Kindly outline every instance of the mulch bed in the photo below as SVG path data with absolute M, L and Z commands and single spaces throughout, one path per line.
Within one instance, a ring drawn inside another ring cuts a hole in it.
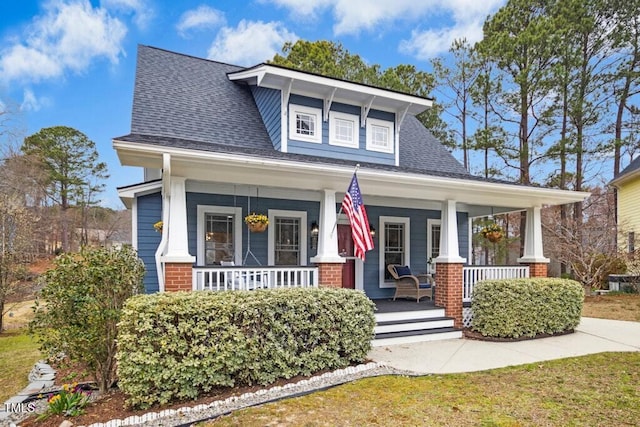
M 207 404 L 233 396 L 239 396 L 245 393 L 253 393 L 265 387 L 261 386 L 244 386 L 242 387 L 227 387 L 216 389 L 195 400 L 191 400 L 160 406 L 155 406 L 145 410 L 135 410 L 127 408 L 125 403 L 126 395 L 116 388 L 87 406 L 83 415 L 72 417 L 66 417 L 59 415 L 54 415 L 44 420 L 36 421 L 37 416 L 33 416 L 23 421 L 18 424 L 22 427 L 58 427 L 64 420 L 68 420 L 75 425 L 89 425 L 93 423 L 104 423 L 114 419 L 124 419 L 131 416 L 140 416 L 150 412 L 158 412 L 168 409 L 177 409 L 187 406 L 191 407 L 202 404 Z M 281 379 L 271 384 L 267 387 L 282 386 L 289 383 L 295 383 L 311 377 L 299 376 L 288 379 Z M 56 367 L 57 373 L 57 378 L 64 378 L 66 374 L 74 371 L 74 367 L 67 366 L 63 367 Z M 56 384 L 60 385 L 71 382 L 56 379 Z M 314 374 L 313 376 L 320 375 L 330 370 L 325 370 Z M 78 382 L 77 378 L 72 382 Z
M 478 332 L 464 328 L 463 333 L 464 337 L 470 339 L 493 342 L 515 342 L 531 340 L 556 336 L 560 336 L 570 334 L 576 332 L 572 329 L 554 334 L 548 334 L 544 333 L 538 334 L 533 337 L 524 336 L 516 338 L 500 337 L 495 337 L 485 336 Z

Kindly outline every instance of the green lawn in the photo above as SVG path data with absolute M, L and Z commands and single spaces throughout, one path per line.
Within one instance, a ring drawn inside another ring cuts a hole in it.
M 408 426 L 607 426 L 636 425 L 640 419 L 640 353 L 605 353 L 594 355 L 475 373 L 418 377 L 400 377 L 392 376 L 369 378 L 302 397 L 290 399 L 233 413 L 204 425 L 209 426 L 375 426 L 399 425 Z
M 15 329 L 6 331 L 0 334 L 0 404 L 25 387 L 28 383 L 28 374 L 32 368 L 35 362 L 41 358 L 37 343 L 29 337 L 24 329 Z

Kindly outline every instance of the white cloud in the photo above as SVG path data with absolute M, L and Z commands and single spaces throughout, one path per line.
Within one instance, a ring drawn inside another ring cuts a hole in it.
M 0 52 L 0 79 L 6 82 L 13 81 L 26 81 L 37 82 L 42 80 L 61 77 L 68 70 L 78 73 L 84 72 L 95 58 L 105 58 L 116 64 L 122 51 L 122 42 L 127 30 L 122 22 L 108 15 L 104 9 L 94 9 L 88 0 L 75 0 L 73 1 L 54 1 L 47 4 L 44 14 L 35 18 L 23 36 L 24 41 L 5 48 Z
M 208 52 L 209 59 L 241 65 L 253 65 L 270 59 L 281 50 L 284 43 L 288 41 L 295 41 L 299 38 L 295 34 L 290 32 L 279 22 L 246 21 L 242 19 L 236 28 L 225 27 L 221 29 Z
M 482 22 L 473 21 L 475 22 L 466 23 L 455 26 L 432 30 L 420 31 L 414 30 L 410 39 L 401 41 L 399 48 L 401 52 L 412 55 L 421 60 L 429 60 L 440 54 L 449 50 L 454 40 L 466 38 L 469 43 L 472 44 L 482 39 Z
M 410 39 L 401 41 L 399 48 L 401 52 L 412 55 L 419 59 L 426 60 L 430 59 L 437 55 L 448 51 L 454 40 L 465 38 L 471 44 L 481 40 L 483 36 L 482 26 L 486 18 L 504 4 L 506 0 L 488 0 L 484 1 L 468 0 L 451 0 L 446 7 L 446 13 L 450 15 L 453 25 L 435 29 L 429 29 L 422 31 L 414 30 Z
M 154 11 L 146 0 L 101 0 L 101 5 L 103 8 L 126 13 L 133 13 L 134 15 L 133 21 L 138 28 L 146 29 L 154 16 Z
M 334 0 L 259 0 L 263 3 L 272 3 L 276 5 L 290 10 L 291 14 L 296 17 L 310 17 L 322 11 L 322 10 L 330 7 L 340 1 Z
M 224 13 L 206 5 L 200 5 L 195 9 L 189 10 L 183 13 L 179 21 L 176 25 L 178 32 L 182 37 L 186 37 L 186 32 L 190 30 L 209 29 L 224 25 L 225 21 Z
M 20 107 L 20 111 L 39 111 L 43 107 L 50 105 L 50 100 L 45 97 L 37 98 L 34 93 L 31 89 L 24 89 L 23 101 Z
M 396 25 L 407 25 L 407 22 L 428 22 L 429 28 L 423 31 L 414 30 L 411 39 L 401 42 L 401 51 L 425 60 L 436 54 L 447 51 L 453 39 L 465 37 L 472 43 L 482 38 L 482 24 L 487 16 L 504 4 L 507 0 L 405 0 L 383 1 L 359 0 L 260 0 L 264 3 L 270 3 L 288 9 L 293 16 L 310 19 L 326 10 L 331 10 L 334 17 L 333 33 L 337 36 L 355 34 L 365 31 L 378 34 Z
M 333 28 L 334 35 L 357 34 L 364 30 L 378 32 L 381 24 L 387 24 L 399 19 L 407 20 L 417 20 L 425 16 L 439 12 L 439 3 L 445 3 L 437 0 L 405 0 L 383 1 L 359 0 L 260 0 L 264 3 L 271 3 L 289 10 L 294 17 L 311 18 L 327 9 L 331 10 L 335 20 Z

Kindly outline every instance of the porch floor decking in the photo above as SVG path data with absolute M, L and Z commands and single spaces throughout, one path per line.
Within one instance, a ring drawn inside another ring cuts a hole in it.
M 434 310 L 442 308 L 440 307 L 436 307 L 434 302 L 425 298 L 423 298 L 420 302 L 416 302 L 415 299 L 396 299 L 395 301 L 391 298 L 386 299 L 372 299 L 376 306 L 376 314 L 400 312 L 418 311 L 425 310 Z

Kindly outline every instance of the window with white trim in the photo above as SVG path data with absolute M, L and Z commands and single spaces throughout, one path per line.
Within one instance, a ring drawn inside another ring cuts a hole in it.
M 322 110 L 316 108 L 290 104 L 289 109 L 289 139 L 294 140 L 299 140 L 309 142 L 322 143 Z
M 434 260 L 439 256 L 440 245 L 441 227 L 441 219 L 427 219 L 427 269 L 428 269 L 427 273 L 431 274 L 435 274 L 435 264 Z
M 307 265 L 307 229 L 306 212 L 298 211 L 275 210 L 270 209 L 268 213 L 269 218 L 268 239 L 268 261 L 269 265 Z
M 329 112 L 329 122 L 330 134 L 329 143 L 330 145 L 341 146 L 351 148 L 359 148 L 359 116 L 332 111 Z
M 242 214 L 241 208 L 218 206 L 207 206 L 199 205 L 197 209 L 197 265 L 204 266 L 220 265 L 222 261 L 232 261 L 237 264 L 241 264 L 242 238 L 241 220 Z
M 386 267 L 390 264 L 410 265 L 410 219 L 405 217 L 392 217 L 380 216 L 380 230 L 382 231 L 379 242 L 380 246 L 380 287 L 395 287 L 395 284 Z
M 393 132 L 392 132 L 394 124 L 392 122 L 376 119 L 368 118 L 366 128 L 366 150 L 388 153 L 393 153 L 394 151 Z

